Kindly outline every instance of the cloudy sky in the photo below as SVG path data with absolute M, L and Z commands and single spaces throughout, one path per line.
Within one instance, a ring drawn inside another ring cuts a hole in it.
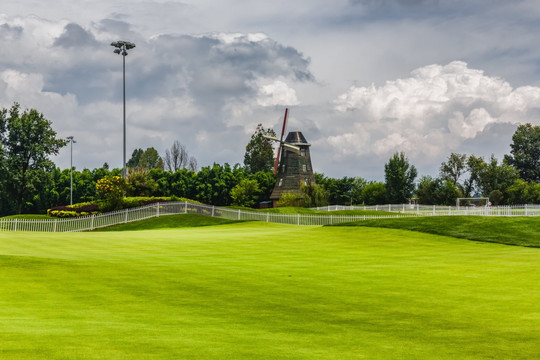
M 512 134 L 520 123 L 540 124 L 540 2 L 533 0 L 304 0 L 290 1 L 194 0 L 52 1 L 22 0 L 4 2 L 0 11 L 0 107 L 9 107 L 15 102 L 43 113 L 61 137 L 75 136 L 74 164 L 78 169 L 100 167 L 106 162 L 115 167 L 122 167 L 122 57 L 112 53 L 111 41 L 124 40 L 137 44 L 126 58 L 128 160 L 134 148 L 154 147 L 162 154 L 178 139 L 203 167 L 216 163 L 242 163 L 246 145 L 259 122 L 279 133 L 285 108 L 290 108 L 288 131 L 302 131 L 310 143 L 314 170 L 331 177 L 360 176 L 370 180 L 384 180 L 384 163 L 397 151 L 403 151 L 422 175 L 437 175 L 439 166 L 452 152 L 501 157 L 508 152 Z M 69 146 L 53 159 L 60 168 L 69 168 Z

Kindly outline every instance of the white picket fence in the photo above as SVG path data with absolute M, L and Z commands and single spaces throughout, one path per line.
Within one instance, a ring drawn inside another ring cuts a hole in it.
M 123 210 L 96 215 L 67 219 L 48 219 L 44 220 L 24 219 L 0 219 L 0 231 L 62 232 L 88 231 L 100 228 L 142 220 L 172 214 L 198 214 L 234 220 L 246 220 L 299 225 L 325 225 L 373 219 L 385 219 L 403 217 L 459 215 L 494 216 L 540 216 L 540 205 L 526 205 L 518 207 L 475 207 L 462 208 L 434 206 L 402 205 L 354 206 L 331 206 L 316 209 L 325 211 L 352 210 L 372 210 L 381 211 L 381 215 L 315 215 L 293 214 L 281 214 L 240 210 L 186 202 L 167 202 L 165 203 L 157 203 L 136 208 Z
M 313 209 L 324 211 L 357 210 L 364 210 L 381 211 L 405 214 L 414 214 L 420 216 L 444 216 L 467 215 L 490 216 L 540 216 L 540 205 L 528 205 L 502 206 L 461 207 L 449 206 L 426 205 L 410 204 L 388 204 L 384 205 L 362 206 L 349 206 L 335 205 L 315 208 Z

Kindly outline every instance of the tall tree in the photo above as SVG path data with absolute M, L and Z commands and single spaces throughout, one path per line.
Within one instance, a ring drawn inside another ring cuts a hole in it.
M 411 197 L 414 190 L 414 181 L 417 175 L 417 171 L 414 165 L 410 165 L 408 160 L 403 152 L 399 153 L 395 153 L 385 166 L 385 176 L 387 196 L 390 203 L 406 203 Z
M 64 140 L 56 138 L 56 133 L 51 126 L 51 122 L 35 109 L 26 110 L 21 112 L 20 105 L 15 103 L 8 112 L 6 108 L 0 111 L 0 138 L 3 150 L 3 163 L 10 176 L 5 179 L 5 195 L 9 196 L 15 203 L 16 212 L 20 214 L 23 210 L 23 204 L 36 194 L 38 187 L 43 185 L 50 178 L 47 174 L 53 172 L 55 167 L 49 156 L 58 154 L 59 150 L 68 143 Z
M 193 171 L 197 171 L 197 160 L 192 156 L 190 156 L 185 146 L 177 140 L 173 144 L 170 149 L 166 149 L 164 160 L 165 169 L 174 172 L 186 168 Z
M 511 151 L 511 155 L 506 155 L 505 158 L 508 164 L 516 168 L 519 172 L 521 178 L 526 181 L 531 181 L 540 182 L 540 126 L 534 126 L 529 123 L 523 125 L 519 125 L 512 138 Z
M 451 153 L 447 161 L 442 163 L 440 169 L 440 176 L 443 180 L 450 181 L 455 185 L 458 185 L 461 177 L 467 170 L 467 155 L 463 154 Z
M 259 171 L 263 171 L 267 172 L 272 171 L 274 163 L 274 155 L 272 142 L 263 136 L 267 135 L 275 137 L 276 135 L 272 129 L 266 129 L 259 123 L 249 143 L 247 144 L 244 159 L 244 164 L 248 171 L 253 174 Z
M 145 152 L 140 148 L 134 150 L 131 157 L 126 164 L 127 167 L 132 168 L 136 168 L 138 165 L 142 155 Z
M 141 154 L 137 167 L 142 170 L 149 170 L 154 168 L 158 168 L 163 169 L 163 161 L 159 155 L 159 154 L 155 148 L 152 147 L 148 148 Z

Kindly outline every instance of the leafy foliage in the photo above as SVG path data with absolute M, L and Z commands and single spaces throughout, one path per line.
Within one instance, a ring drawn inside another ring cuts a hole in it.
M 300 202 L 300 196 L 299 194 L 287 193 L 289 192 L 282 194 L 280 198 L 277 202 L 277 206 L 280 207 L 290 207 L 299 206 Z
M 103 207 L 107 210 L 116 210 L 122 208 L 122 201 L 126 187 L 126 182 L 123 177 L 119 176 L 108 176 L 97 181 L 96 186 L 98 198 L 104 201 L 106 205 Z
M 51 179 L 49 175 L 54 167 L 53 162 L 49 159 L 49 155 L 56 155 L 62 147 L 66 145 L 66 140 L 56 138 L 56 133 L 51 126 L 51 122 L 35 109 L 26 110 L 21 112 L 20 105 L 15 103 L 10 110 L 4 109 L 0 110 L 0 175 L 2 175 L 2 198 L 0 202 L 9 208 L 14 208 L 18 214 L 22 213 L 26 204 L 31 203 L 39 192 L 39 189 L 48 185 Z
M 230 195 L 232 200 L 232 204 L 238 206 L 252 207 L 255 203 L 255 197 L 260 190 L 258 184 L 256 180 L 247 179 L 243 179 L 231 190 Z
M 246 147 L 246 151 L 244 157 L 244 164 L 250 174 L 252 174 L 260 171 L 267 172 L 272 171 L 274 164 L 274 155 L 272 142 L 263 136 L 267 135 L 275 137 L 276 135 L 272 129 L 266 129 L 259 123 L 255 131 Z
M 420 179 L 416 193 L 420 204 L 431 205 L 455 205 L 457 198 L 464 197 L 459 187 L 454 182 L 440 178 L 434 179 L 429 176 L 425 176 Z
M 417 171 L 414 165 L 410 165 L 408 160 L 403 152 L 399 153 L 395 153 L 385 166 L 385 174 L 387 198 L 388 202 L 401 204 L 402 203 L 406 203 L 412 196 L 414 189 L 414 181 L 417 175 Z
M 504 157 L 508 164 L 514 166 L 519 172 L 521 178 L 526 181 L 531 181 L 540 182 L 540 126 L 534 126 L 529 123 L 519 126 L 512 137 L 511 154 Z

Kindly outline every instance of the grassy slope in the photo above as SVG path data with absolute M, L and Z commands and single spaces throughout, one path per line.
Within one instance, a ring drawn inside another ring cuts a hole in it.
M 46 234 L 0 232 L 0 358 L 5 359 L 317 359 L 531 359 L 539 357 L 540 299 L 538 249 L 485 244 L 399 230 L 352 227 L 299 227 L 247 222 L 239 224 L 170 230 L 105 233 Z
M 428 217 L 393 219 L 381 219 L 362 221 L 335 225 L 338 226 L 355 226 L 376 227 L 400 229 L 416 231 L 478 241 L 494 242 L 511 245 L 516 245 L 534 247 L 540 247 L 540 217 L 492 217 L 470 216 L 440 216 L 436 217 Z
M 96 231 L 135 231 L 146 230 L 167 229 L 191 227 L 196 227 L 218 225 L 237 223 L 238 221 L 200 215 L 194 214 L 180 214 L 176 215 L 169 215 L 156 218 L 152 218 L 145 220 L 112 226 L 95 230 Z

